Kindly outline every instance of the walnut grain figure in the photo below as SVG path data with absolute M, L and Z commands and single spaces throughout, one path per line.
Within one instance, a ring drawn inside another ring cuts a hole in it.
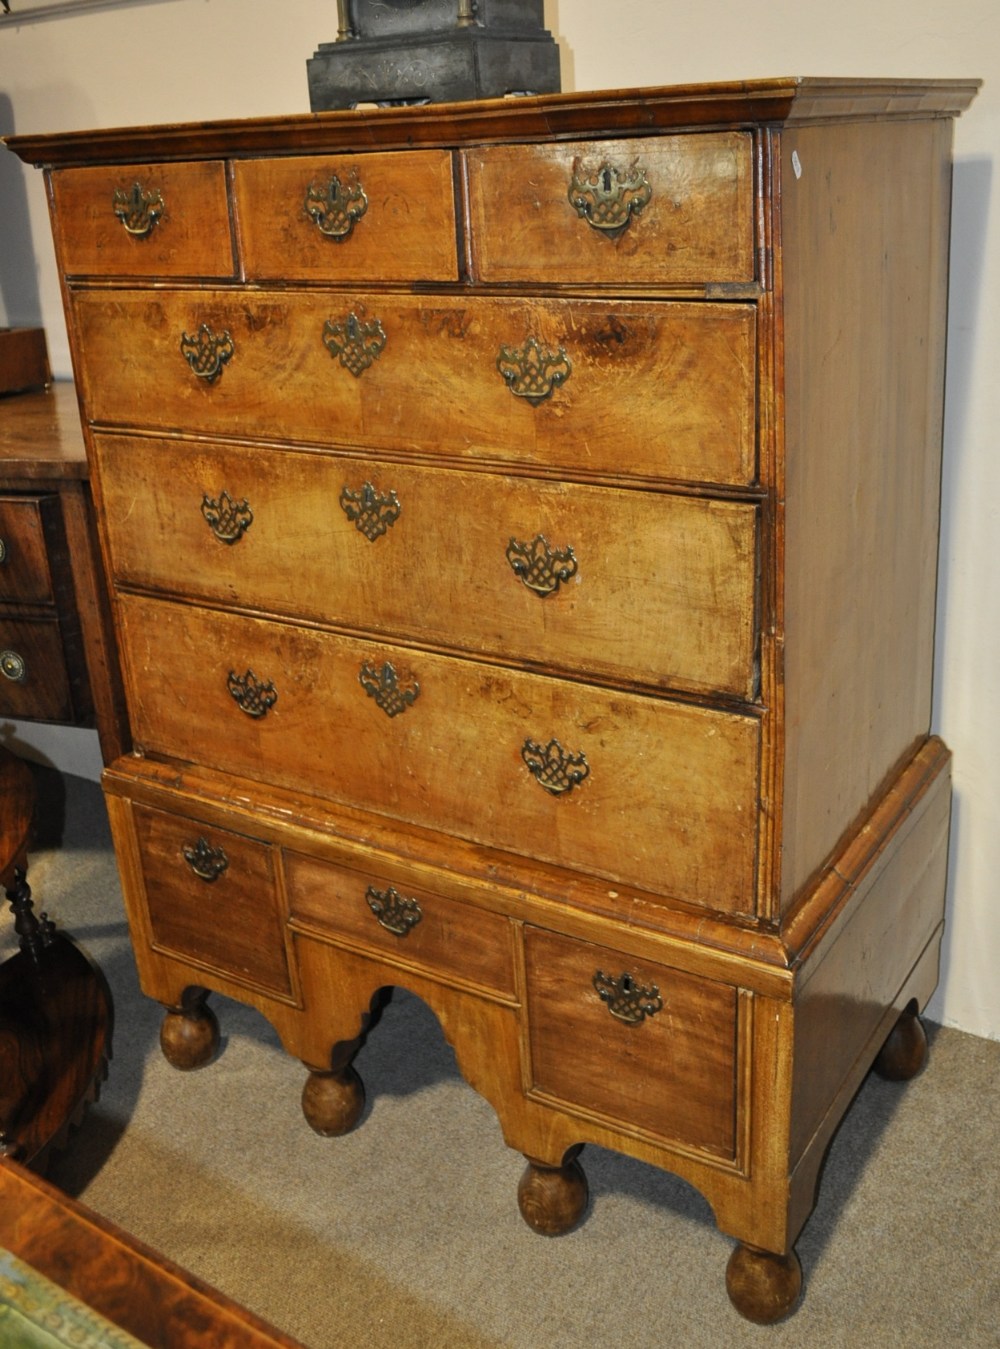
M 517 1200 L 531 1227 L 553 1235 L 581 1221 L 588 1203 L 579 1145 L 586 1139 L 671 1170 L 701 1190 L 735 1246 L 725 1280 L 734 1306 L 752 1321 L 770 1322 L 794 1310 L 802 1284 L 794 1244 L 813 1207 L 823 1152 L 869 1067 L 905 1079 L 924 1062 L 919 1016 L 938 979 L 950 806 L 949 751 L 930 731 L 952 122 L 973 100 L 976 82 L 802 79 L 546 97 L 374 111 L 13 139 L 21 157 L 45 165 L 125 660 L 130 726 L 146 757 L 118 757 L 104 777 L 142 987 L 167 1007 L 163 1048 L 182 1067 L 207 1062 L 217 1042 L 209 989 L 257 1006 L 308 1070 L 302 1106 L 314 1130 L 340 1135 L 364 1118 L 364 1087 L 353 1063 L 392 986 L 408 987 L 435 1011 L 466 1078 L 495 1108 L 507 1141 L 528 1159 Z M 254 503 L 251 541 L 220 548 L 192 503 L 225 482 Z M 137 163 L 169 204 L 146 239 L 130 237 L 110 210 L 110 185 L 132 185 Z M 205 327 L 239 344 L 220 377 L 191 379 L 176 344 Z M 194 874 L 181 853 L 203 839 L 230 861 L 215 881 Z

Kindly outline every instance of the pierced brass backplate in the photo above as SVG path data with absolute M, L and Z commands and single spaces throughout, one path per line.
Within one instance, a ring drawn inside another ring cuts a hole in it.
M 544 789 L 551 794 L 558 795 L 571 791 L 589 776 L 590 769 L 584 753 L 573 754 L 567 753 L 555 738 L 544 747 L 528 738 L 522 748 L 522 757 L 530 772 Z
M 391 718 L 401 714 L 416 701 L 420 691 L 420 685 L 414 680 L 405 685 L 400 683 L 396 670 L 390 662 L 384 662 L 380 670 L 368 661 L 362 663 L 359 675 L 359 681 L 368 695 L 374 699 L 378 707 Z
M 112 202 L 114 215 L 120 220 L 127 233 L 134 237 L 145 238 L 151 233 L 165 210 L 165 204 L 159 191 L 155 189 L 145 190 L 140 182 L 136 181 L 129 190 L 115 189 Z
M 383 892 L 370 885 L 366 893 L 366 899 L 370 909 L 381 926 L 397 937 L 404 938 L 422 920 L 423 914 L 417 899 L 402 897 L 394 887 L 390 886 Z
M 579 166 L 574 170 L 568 193 L 570 203 L 579 216 L 602 235 L 612 239 L 618 238 L 652 198 L 652 188 L 642 167 L 634 163 L 625 170 L 604 160 L 598 168 L 589 170 Z
M 572 371 L 572 365 L 564 348 L 560 346 L 555 352 L 543 349 L 535 337 L 530 337 L 522 348 L 501 347 L 496 362 L 498 371 L 513 394 L 535 405 L 550 397 L 554 389 L 565 383 Z
M 656 985 L 645 987 L 638 984 L 630 974 L 624 973 L 616 979 L 597 970 L 593 977 L 593 985 L 602 1001 L 606 1003 L 612 1015 L 629 1025 L 637 1025 L 663 1008 L 663 1000 Z
M 182 850 L 184 858 L 196 876 L 205 881 L 211 883 L 218 879 L 228 867 L 229 861 L 225 851 L 220 847 L 212 847 L 204 837 L 200 836 L 194 845 L 184 845 Z
M 381 323 L 377 318 L 365 321 L 352 311 L 343 319 L 326 321 L 323 332 L 323 343 L 334 357 L 339 358 L 340 364 L 357 378 L 377 360 L 386 344 L 387 338 Z
M 237 504 L 227 491 L 223 490 L 217 499 L 212 499 L 206 492 L 201 505 L 201 511 L 215 536 L 224 543 L 232 544 L 238 541 L 253 521 L 253 513 L 246 498 Z
M 528 589 L 543 598 L 557 591 L 561 584 L 571 579 L 577 573 L 577 561 L 571 546 L 561 551 L 551 549 L 543 535 L 539 534 L 531 543 L 522 543 L 512 537 L 506 551 L 506 557 L 514 573 Z
M 341 242 L 350 236 L 356 223 L 367 212 L 368 200 L 356 176 L 350 184 L 344 184 L 334 174 L 325 185 L 318 183 L 311 184 L 307 191 L 304 204 L 305 211 L 323 236 Z
M 347 517 L 371 543 L 382 537 L 398 518 L 401 512 L 401 505 L 394 489 L 380 495 L 370 482 L 366 482 L 360 490 L 356 491 L 345 485 L 340 496 L 340 504 Z
M 226 680 L 229 692 L 243 712 L 255 719 L 263 718 L 276 702 L 278 696 L 273 682 L 259 680 L 250 668 L 243 676 L 238 676 L 231 670 Z
M 234 354 L 235 348 L 233 341 L 228 331 L 216 336 L 207 324 L 203 323 L 195 335 L 182 334 L 180 345 L 181 351 L 195 375 L 210 384 L 215 381 Z

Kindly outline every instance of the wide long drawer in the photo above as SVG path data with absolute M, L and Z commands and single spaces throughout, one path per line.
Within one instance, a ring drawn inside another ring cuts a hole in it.
M 740 913 L 752 910 L 756 827 L 755 791 L 759 734 L 757 718 L 597 688 L 306 628 L 123 594 L 118 601 L 135 739 L 145 751 L 296 789 L 484 843 L 717 909 Z
M 570 484 L 256 447 L 98 435 L 95 444 L 114 573 L 120 583 L 401 637 L 587 675 L 746 698 L 752 695 L 755 645 L 756 508 L 753 504 Z
M 579 473 L 744 484 L 755 478 L 755 312 L 750 305 L 437 297 L 398 294 L 201 290 L 114 291 L 82 290 L 72 295 L 87 416 L 97 424 L 254 437 L 503 461 Z

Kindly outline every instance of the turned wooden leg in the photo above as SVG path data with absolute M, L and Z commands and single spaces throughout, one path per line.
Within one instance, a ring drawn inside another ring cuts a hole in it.
M 785 1255 L 778 1255 L 758 1250 L 742 1244 L 733 1251 L 727 1266 L 726 1277 L 727 1292 L 734 1307 L 745 1318 L 758 1324 L 771 1324 L 788 1315 L 793 1309 L 799 1298 L 802 1282 L 801 1265 L 794 1250 Z
M 160 1029 L 160 1043 L 163 1054 L 172 1066 L 183 1071 L 191 1071 L 206 1065 L 216 1054 L 219 1042 L 219 1024 L 214 1012 L 207 1004 L 208 991 L 201 988 L 190 988 L 185 991 L 180 1007 L 168 1009 Z
M 548 1236 L 561 1235 L 571 1230 L 580 1222 L 587 1208 L 589 1197 L 589 1187 L 583 1168 L 576 1159 L 580 1149 L 576 1148 L 567 1153 L 561 1166 L 550 1167 L 530 1159 L 518 1185 L 518 1201 L 522 1218 L 535 1232 Z
M 365 1106 L 365 1089 L 361 1078 L 354 1068 L 349 1065 L 344 1069 L 334 1072 L 311 1071 L 304 1086 L 302 1096 L 302 1109 L 308 1123 L 315 1132 L 326 1137 L 340 1136 L 349 1132 L 358 1123 Z
M 885 1079 L 893 1081 L 906 1081 L 918 1074 L 926 1062 L 928 1049 L 926 1032 L 916 1011 L 908 1007 L 899 1017 L 873 1064 L 876 1072 Z

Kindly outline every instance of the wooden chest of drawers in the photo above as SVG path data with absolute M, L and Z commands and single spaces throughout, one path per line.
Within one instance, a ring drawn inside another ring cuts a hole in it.
M 506 1141 L 529 1158 L 518 1196 L 526 1221 L 549 1234 L 573 1226 L 587 1203 L 579 1146 L 594 1141 L 676 1171 L 702 1190 L 737 1245 L 727 1274 L 730 1297 L 746 1316 L 772 1321 L 795 1305 L 801 1276 L 792 1244 L 812 1208 L 824 1148 L 871 1062 L 906 1077 L 923 1061 L 919 1011 L 938 978 L 950 797 L 947 750 L 929 734 L 952 120 L 974 97 L 975 82 L 773 81 L 15 139 L 20 156 L 45 166 L 124 664 L 134 748 L 104 778 L 143 988 L 167 1006 L 163 1049 L 180 1068 L 211 1058 L 219 1031 L 205 998 L 214 989 L 258 1006 L 309 1070 L 302 1105 L 316 1130 L 335 1135 L 356 1124 L 365 1096 L 352 1061 L 393 986 L 407 986 L 435 1008 L 466 1077 L 496 1108 Z

